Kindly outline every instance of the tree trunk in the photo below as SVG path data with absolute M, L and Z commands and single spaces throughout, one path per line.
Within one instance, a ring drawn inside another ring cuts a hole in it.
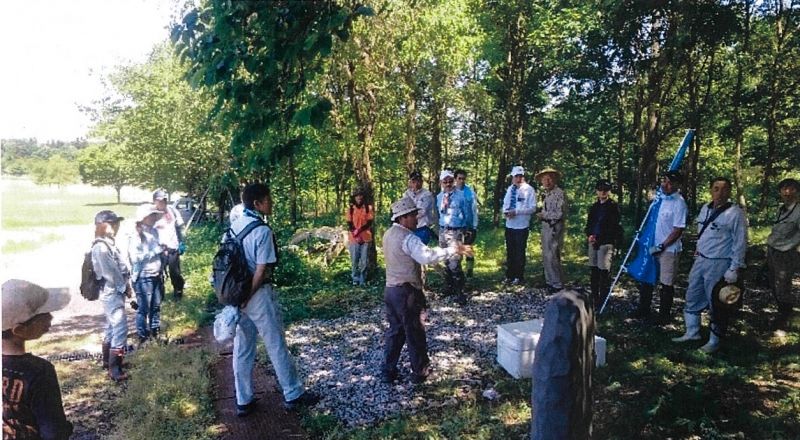
M 616 188 L 620 204 L 622 203 L 624 195 L 623 184 L 624 161 L 625 155 L 625 117 L 624 94 L 621 89 L 618 95 L 617 118 L 618 129 L 617 136 L 617 155 L 616 160 L 617 164 L 616 177 Z
M 117 204 L 121 204 L 121 193 L 122 185 L 117 185 L 115 187 L 117 199 Z

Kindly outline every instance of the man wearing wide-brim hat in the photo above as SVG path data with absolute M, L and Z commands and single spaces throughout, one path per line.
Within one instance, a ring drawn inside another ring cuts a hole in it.
M 548 291 L 553 293 L 562 289 L 564 276 L 561 261 L 561 253 L 564 243 L 565 223 L 568 207 L 565 193 L 558 185 L 561 175 L 557 169 L 546 167 L 534 176 L 540 184 L 544 195 L 541 210 L 536 214 L 542 225 L 541 241 L 545 279 Z
M 456 256 L 464 256 L 473 254 L 471 246 L 455 243 L 448 247 L 436 248 L 428 248 L 413 231 L 417 228 L 418 208 L 412 199 L 404 197 L 392 204 L 391 208 L 393 225 L 383 235 L 383 250 L 386 267 L 386 284 L 384 295 L 387 319 L 389 326 L 385 334 L 384 362 L 382 366 L 382 380 L 390 384 L 399 378 L 397 365 L 403 345 L 407 343 L 412 372 L 411 379 L 412 383 L 421 383 L 427 379 L 430 362 L 427 351 L 426 335 L 423 322 L 425 318 L 427 303 L 422 288 L 421 265 L 434 263 Z

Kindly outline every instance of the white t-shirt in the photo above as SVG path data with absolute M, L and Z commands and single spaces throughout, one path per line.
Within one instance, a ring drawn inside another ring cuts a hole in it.
M 184 222 L 181 216 L 174 207 L 167 205 L 167 209 L 164 215 L 156 222 L 154 226 L 158 231 L 159 242 L 163 247 L 174 250 L 178 249 L 179 245 L 179 240 L 177 235 L 176 226 L 183 226 Z
M 672 232 L 674 228 L 685 228 L 688 211 L 686 203 L 680 193 L 676 192 L 669 195 L 664 195 L 660 206 L 656 223 L 654 238 L 654 245 L 662 244 Z M 681 239 L 679 239 L 663 250 L 671 252 L 679 252 L 683 249 Z

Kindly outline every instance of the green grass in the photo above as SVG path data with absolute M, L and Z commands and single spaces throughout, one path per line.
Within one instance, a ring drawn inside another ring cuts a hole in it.
M 40 186 L 32 184 L 29 180 L 3 176 L 2 195 L 2 230 L 17 230 L 38 227 L 49 227 L 71 225 L 91 224 L 96 213 L 103 209 L 110 209 L 125 217 L 131 217 L 135 211 L 136 205 L 148 200 L 123 200 L 123 204 L 117 204 L 115 190 L 108 188 L 96 188 L 87 186 L 63 188 L 52 186 Z
M 3 254 L 9 254 L 33 251 L 47 244 L 64 239 L 62 235 L 53 233 L 48 233 L 35 240 L 19 240 L 21 241 L 10 240 L 4 243 L 1 250 Z

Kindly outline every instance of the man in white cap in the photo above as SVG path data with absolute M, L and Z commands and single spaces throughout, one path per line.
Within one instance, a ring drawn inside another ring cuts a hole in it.
M 542 225 L 541 240 L 543 263 L 547 288 L 550 293 L 555 293 L 563 288 L 563 271 L 561 263 L 561 253 L 564 243 L 564 237 L 566 229 L 565 224 L 568 208 L 565 192 L 557 185 L 561 174 L 553 168 L 545 168 L 534 176 L 541 185 L 544 195 L 542 209 L 536 214 Z
M 2 322 L 3 430 L 3 438 L 26 438 L 69 439 L 74 427 L 66 418 L 63 407 L 58 379 L 53 365 L 46 360 L 26 352 L 25 341 L 39 339 L 49 330 L 52 319 L 51 313 L 65 307 L 70 301 L 69 292 L 60 290 L 49 290 L 23 280 L 8 280 L 2 284 Z
M 531 217 L 536 211 L 536 193 L 534 188 L 525 181 L 525 169 L 521 166 L 514 166 L 511 171 L 512 184 L 508 188 L 504 197 L 502 209 L 505 220 L 506 266 L 506 275 L 505 280 L 506 284 L 518 285 L 524 282 L 525 257 Z
M 385 334 L 385 355 L 382 367 L 382 377 L 384 382 L 389 383 L 394 382 L 398 376 L 397 364 L 403 345 L 407 343 L 412 372 L 411 381 L 416 384 L 425 381 L 429 373 L 429 360 L 424 326 L 427 304 L 422 288 L 421 265 L 434 263 L 456 256 L 464 256 L 472 254 L 472 248 L 455 241 L 448 247 L 436 248 L 428 248 L 413 232 L 416 228 L 418 208 L 412 199 L 404 197 L 391 205 L 393 225 L 383 235 L 383 250 L 386 266 L 386 284 L 384 295 L 387 319 L 389 326 Z
M 441 192 L 437 196 L 437 208 L 439 215 L 439 245 L 443 248 L 463 244 L 465 231 L 472 226 L 472 207 L 462 192 L 455 187 L 454 172 L 446 169 L 440 173 Z M 462 255 L 454 255 L 447 259 L 445 267 L 444 295 L 454 295 L 456 303 L 460 305 L 466 305 L 466 297 L 464 293 L 465 281 L 465 276 L 461 266 Z

